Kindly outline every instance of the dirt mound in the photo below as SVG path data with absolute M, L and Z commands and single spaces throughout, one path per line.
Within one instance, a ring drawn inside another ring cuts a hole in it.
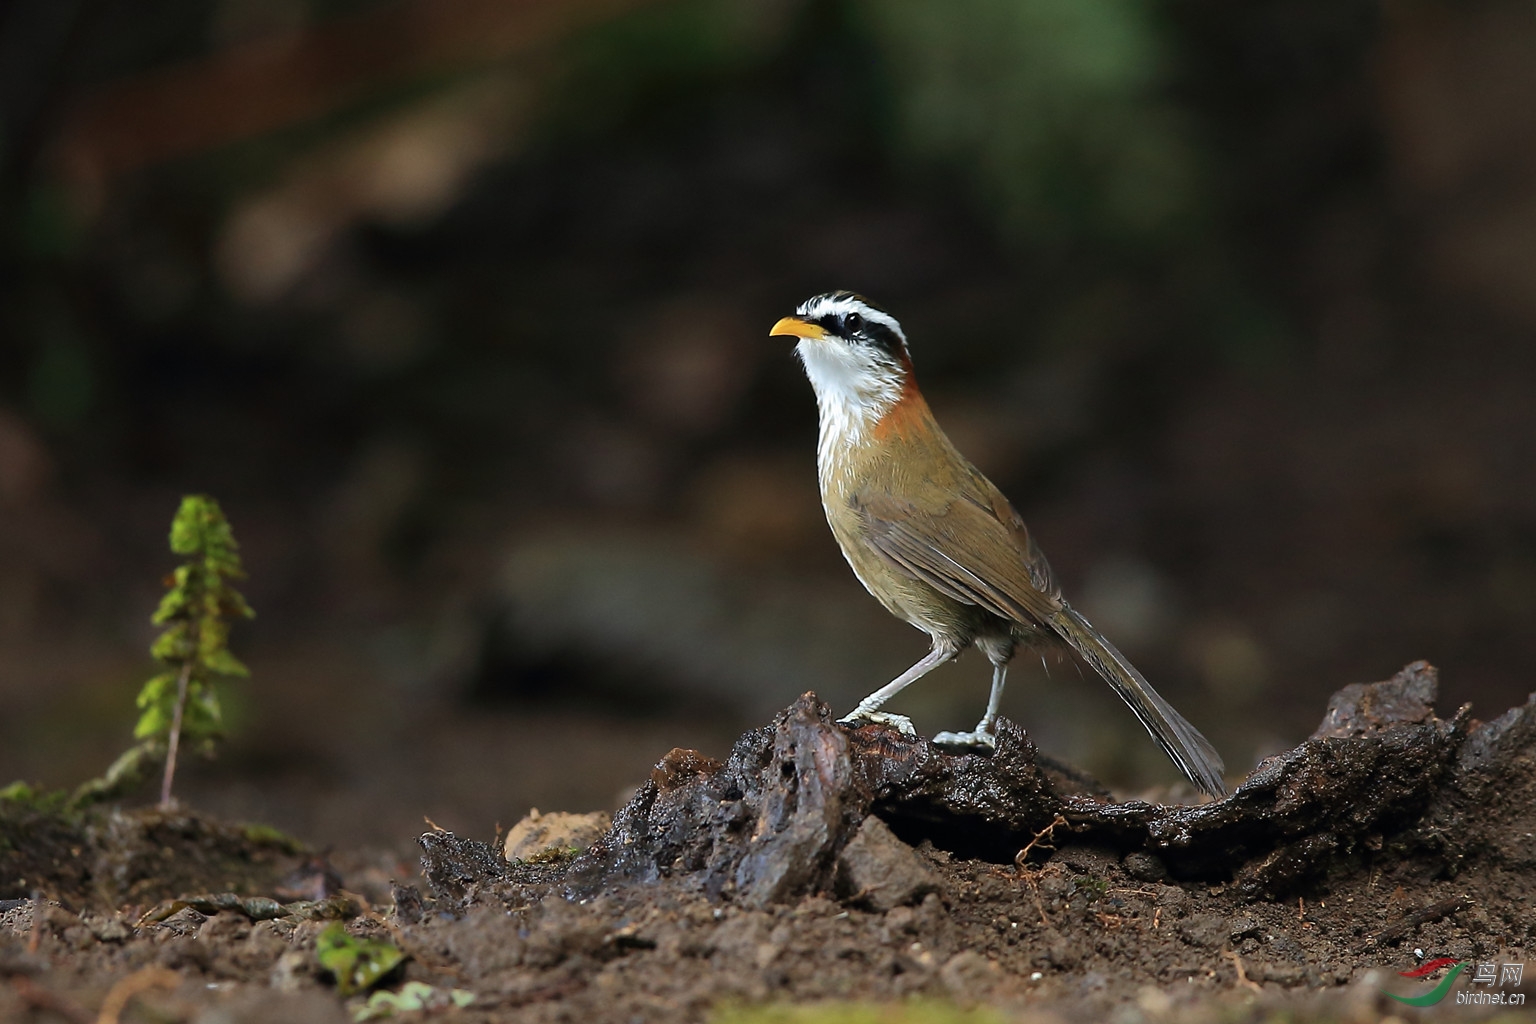
M 312 950 L 327 917 L 351 917 L 350 932 L 391 941 L 411 957 L 385 986 L 414 981 L 475 995 L 456 1020 L 702 1020 L 723 1004 L 833 999 L 888 1000 L 917 995 L 988 1005 L 1006 1013 L 1239 1019 L 1277 1012 L 1372 1018 L 1391 1004 L 1381 990 L 1424 996 L 1456 962 L 1523 964 L 1535 928 L 1536 700 L 1483 724 L 1464 707 L 1445 720 L 1435 715 L 1436 673 L 1420 662 L 1386 682 L 1340 690 L 1315 735 L 1295 749 L 1262 762 L 1226 800 L 1188 806 L 1112 801 L 1092 781 L 1040 759 L 1020 729 L 1004 722 L 994 756 L 954 755 L 875 727 L 843 730 L 811 694 L 738 741 L 723 762 L 693 751 L 670 751 L 596 844 L 576 855 L 558 846 L 509 864 L 492 845 L 438 831 L 422 836 L 422 886 L 395 885 L 360 858 L 340 874 L 363 894 L 335 897 L 335 867 L 319 870 L 308 901 L 200 901 L 168 906 L 163 921 L 122 913 L 121 900 L 150 896 L 149 874 L 107 885 L 84 865 L 149 862 L 133 852 L 163 841 L 151 826 L 84 829 L 85 849 L 54 876 L 26 884 L 88 902 L 69 907 L 12 896 L 0 920 L 0 971 L 21 980 L 0 990 L 0 1010 L 13 1020 L 65 990 L 82 1006 L 104 1000 L 114 979 L 154 966 L 171 990 L 140 995 L 172 1019 L 267 1020 L 280 999 L 284 1020 L 345 1019 Z M 1441 1005 L 1460 1015 L 1464 995 L 1518 998 L 1524 989 L 1508 979 L 1481 985 L 1470 966 Z M 158 897 L 187 896 L 185 876 L 168 872 Z M 1451 962 L 1416 979 L 1396 974 L 1442 957 Z M 214 848 L 232 833 L 204 825 Z M 30 841 L 10 824 L 12 853 Z

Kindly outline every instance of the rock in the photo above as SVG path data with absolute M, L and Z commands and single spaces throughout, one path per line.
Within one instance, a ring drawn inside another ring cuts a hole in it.
M 982 954 L 971 950 L 966 950 L 958 953 L 948 959 L 939 970 L 939 979 L 953 999 L 964 1001 L 975 1000 L 985 997 L 1004 980 L 1004 974 L 999 965 Z
M 1210 949 L 1220 949 L 1227 941 L 1231 933 L 1228 920 L 1223 916 L 1211 914 L 1195 914 L 1177 924 L 1177 933 L 1182 940 L 1193 946 Z
M 1056 936 L 1048 941 L 1044 950 L 1045 962 L 1062 970 L 1073 970 L 1081 964 L 1083 959 L 1083 951 L 1069 939 L 1063 936 Z
M 122 943 L 132 937 L 133 929 L 118 915 L 109 916 L 86 913 L 82 913 L 81 919 L 98 941 Z
M 1439 862 L 1439 871 L 1454 876 L 1469 857 L 1488 856 L 1513 873 L 1529 875 L 1536 866 L 1536 773 L 1531 772 L 1532 751 L 1536 749 L 1536 693 L 1525 703 L 1488 722 L 1473 722 L 1448 779 L 1435 795 L 1413 835 L 1414 856 L 1427 863 Z M 1469 807 L 1499 807 L 1496 815 L 1468 814 Z
M 940 885 L 938 877 L 916 851 L 896 837 L 885 823 L 875 816 L 868 816 L 843 849 L 837 860 L 836 883 L 838 893 L 847 900 L 880 912 L 914 902 L 926 893 L 938 891 Z
M 1350 684 L 1337 691 L 1331 698 L 1323 721 L 1311 737 L 1315 740 L 1373 735 L 1394 725 L 1422 723 L 1434 717 L 1433 705 L 1438 691 L 1438 674 L 1428 663 L 1420 661 L 1411 664 L 1388 681 L 1371 684 Z
M 503 843 L 503 855 L 508 862 L 541 860 L 571 850 L 584 851 L 604 835 L 611 826 L 613 820 L 607 812 L 599 811 L 582 814 L 561 812 L 541 814 L 535 807 L 509 830 Z
M 1245 938 L 1258 938 L 1262 933 L 1262 927 L 1256 919 L 1246 916 L 1239 916 L 1231 919 L 1228 924 L 1229 938 L 1235 942 Z
M 1167 868 L 1159 858 L 1152 854 L 1141 851 L 1132 851 L 1124 856 L 1122 863 L 1125 870 L 1132 877 L 1143 882 L 1161 882 L 1168 878 Z
M 789 901 L 829 885 L 836 854 L 868 812 L 871 796 L 855 784 L 850 756 L 850 733 L 835 724 L 828 707 L 808 693 L 775 718 L 771 726 L 742 735 L 725 763 L 668 753 L 651 778 L 616 815 L 612 830 L 574 863 L 566 877 L 566 896 L 584 899 L 619 881 L 650 882 L 666 877 L 691 876 L 708 896 L 732 898 L 753 906 Z
M 1464 771 L 1478 771 L 1495 767 L 1532 749 L 1536 744 L 1536 693 L 1532 693 L 1525 705 L 1510 709 L 1498 718 L 1486 723 L 1475 723 L 1459 753 L 1458 766 Z
M 653 768 L 650 777 L 662 794 L 701 777 L 712 775 L 723 767 L 722 763 L 695 750 L 683 748 L 672 748 Z
M 868 804 L 853 786 L 847 735 L 831 724 L 830 710 L 808 693 L 777 726 L 769 759 L 761 774 L 763 798 L 744 853 L 733 874 L 736 892 L 748 903 L 758 905 L 792 899 L 821 884 L 835 848 L 843 843 Z
M 420 891 L 414 885 L 391 882 L 391 893 L 396 923 L 415 924 L 423 919 L 425 908 Z
M 1063 864 L 1076 875 L 1086 876 L 1090 879 L 1104 880 L 1114 875 L 1121 859 L 1117 851 L 1105 848 L 1072 844 L 1074 845 L 1063 845 L 1052 855 L 1051 860 Z
M 477 840 L 460 838 L 453 833 L 445 830 L 424 833 L 417 840 L 423 850 L 422 861 L 423 873 L 436 899 L 452 904 L 467 905 L 480 886 L 508 877 L 508 865 L 499 852 L 488 844 Z

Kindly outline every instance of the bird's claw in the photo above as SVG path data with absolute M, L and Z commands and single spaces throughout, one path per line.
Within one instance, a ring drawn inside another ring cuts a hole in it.
M 917 733 L 909 717 L 891 713 L 875 711 L 862 711 L 856 709 L 837 721 L 841 724 L 855 727 L 867 724 L 881 725 L 894 729 L 907 739 L 917 739 Z
M 931 742 L 937 746 L 968 751 L 976 751 L 995 752 L 997 743 L 995 734 L 978 729 L 970 732 L 940 732 L 933 737 Z

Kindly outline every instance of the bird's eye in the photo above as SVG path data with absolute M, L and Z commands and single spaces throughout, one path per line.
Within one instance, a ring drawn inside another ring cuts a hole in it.
M 864 318 L 856 312 L 852 312 L 847 314 L 844 320 L 844 325 L 846 330 L 851 333 L 855 333 L 861 330 L 864 325 Z

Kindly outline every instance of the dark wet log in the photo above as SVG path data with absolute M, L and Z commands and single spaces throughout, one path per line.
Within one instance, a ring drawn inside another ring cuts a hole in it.
M 1486 723 L 1474 724 L 1460 748 L 1444 785 L 1437 789 L 1419 825 L 1401 843 L 1402 853 L 1442 874 L 1455 876 L 1468 858 L 1491 860 L 1509 871 L 1529 875 L 1536 867 L 1536 775 L 1536 693 L 1527 702 Z
M 1111 801 L 1080 775 L 1041 763 L 1021 728 L 1001 720 L 995 754 L 954 754 L 876 726 L 846 730 L 812 694 L 805 694 L 767 727 L 742 735 L 724 763 L 676 749 L 659 761 L 649 781 L 615 817 L 612 829 L 566 871 L 563 888 L 569 898 L 586 898 L 625 885 L 668 883 L 750 905 L 796 900 L 809 893 L 849 890 L 849 864 L 842 855 L 866 818 L 877 815 L 907 845 L 929 840 L 939 848 L 1005 862 L 1059 815 L 1065 818 L 1074 842 L 1115 850 L 1174 878 L 1234 881 L 1243 895 L 1277 897 L 1315 882 L 1342 858 L 1374 855 L 1390 837 L 1423 845 L 1432 832 L 1414 832 L 1428 808 L 1451 816 L 1456 793 L 1494 784 L 1514 759 L 1527 759 L 1536 729 L 1536 701 L 1489 724 L 1474 723 L 1466 706 L 1448 720 L 1435 716 L 1435 669 L 1419 661 L 1386 682 L 1347 686 L 1335 695 L 1320 728 L 1298 748 L 1265 760 L 1225 800 L 1190 806 Z M 465 891 L 462 863 L 446 873 L 440 857 L 428 880 L 452 896 Z
M 1191 808 L 1070 799 L 1062 813 L 1076 828 L 1093 833 L 1110 832 L 1118 844 L 1155 853 L 1175 877 L 1234 878 L 1245 894 L 1276 896 L 1324 873 L 1336 856 L 1380 848 L 1384 836 L 1413 825 L 1448 772 L 1470 725 L 1470 706 L 1462 707 L 1450 721 L 1437 718 L 1432 709 L 1438 686 L 1434 668 L 1418 661 L 1383 683 L 1351 685 L 1334 694 L 1321 727 L 1301 746 L 1262 761 L 1227 799 Z
M 850 750 L 856 739 L 832 721 L 829 709 L 809 693 L 776 717 L 772 726 L 742 735 L 724 764 L 675 750 L 659 763 L 650 780 L 616 816 L 612 830 L 575 863 L 567 877 L 567 891 L 574 896 L 589 895 L 617 881 L 647 883 L 666 877 L 688 880 L 713 896 L 728 896 L 755 904 L 786 900 L 829 885 L 835 856 L 869 811 L 870 795 L 856 782 Z

